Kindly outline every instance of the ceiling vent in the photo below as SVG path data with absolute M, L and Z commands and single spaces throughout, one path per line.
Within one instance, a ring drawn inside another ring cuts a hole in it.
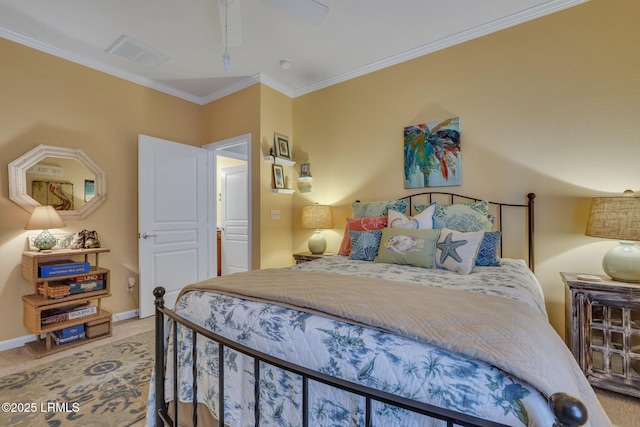
M 108 53 L 133 62 L 145 68 L 152 69 L 156 67 L 168 59 L 169 57 L 156 50 L 149 47 L 140 42 L 125 35 L 122 35 L 119 39 L 110 46 L 106 51 Z

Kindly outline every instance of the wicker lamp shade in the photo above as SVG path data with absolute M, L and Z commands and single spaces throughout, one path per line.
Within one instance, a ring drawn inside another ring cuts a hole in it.
M 312 205 L 308 206 L 303 206 L 302 215 L 301 227 L 307 229 L 328 229 L 333 228 L 333 220 L 331 206 L 323 205 Z
M 601 197 L 592 199 L 591 210 L 585 234 L 589 236 L 622 240 L 627 240 L 640 241 L 640 197 Z
M 640 241 L 640 198 L 633 196 L 632 190 L 626 190 L 623 197 L 600 197 L 592 199 L 590 214 L 585 234 L 589 236 L 620 240 L 620 245 L 607 252 L 603 259 L 602 266 L 605 272 L 615 280 L 630 282 L 640 282 L 640 249 L 632 241 Z
M 311 205 L 309 206 L 304 206 L 302 212 L 301 227 L 307 229 L 314 229 L 316 230 L 313 236 L 309 239 L 308 244 L 309 251 L 313 254 L 323 254 L 326 249 L 327 244 L 325 239 L 320 232 L 320 229 L 326 229 L 333 228 L 333 219 L 331 206 L 323 205 Z

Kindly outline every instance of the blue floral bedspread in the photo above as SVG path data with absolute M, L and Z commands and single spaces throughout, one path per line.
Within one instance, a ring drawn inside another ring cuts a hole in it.
M 175 311 L 193 322 L 242 344 L 302 366 L 374 388 L 511 426 L 552 426 L 553 418 L 542 395 L 529 385 L 486 363 L 378 330 L 276 305 L 202 291 L 190 291 L 176 303 Z M 335 256 L 297 265 L 291 268 L 423 283 L 430 286 L 451 287 L 516 299 L 533 307 L 546 317 L 542 290 L 535 277 L 522 261 L 503 259 L 501 267 L 477 267 L 471 275 L 460 275 L 446 271 L 349 260 L 345 257 Z M 261 426 L 293 427 L 302 425 L 301 381 L 298 377 L 271 366 L 262 365 L 260 378 Z M 225 383 L 228 389 L 225 401 L 225 424 L 232 426 L 253 426 L 254 395 L 253 359 L 227 349 L 225 353 Z M 364 400 L 320 383 L 310 383 L 310 426 L 365 426 Z M 212 342 L 199 338 L 197 360 L 198 382 L 197 399 L 208 406 L 214 418 L 218 412 L 218 349 Z M 377 402 L 373 412 L 373 425 L 383 427 L 441 426 L 445 423 Z M 185 403 L 193 400 L 192 377 L 191 334 L 180 328 L 178 333 L 181 351 L 179 355 L 179 399 Z M 146 425 L 154 425 L 154 377 L 150 389 Z M 168 373 L 165 387 L 167 400 L 173 400 L 172 374 Z M 167 360 L 172 360 L 170 344 Z

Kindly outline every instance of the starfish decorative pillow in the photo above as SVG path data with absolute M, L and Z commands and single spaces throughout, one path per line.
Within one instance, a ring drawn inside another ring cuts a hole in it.
M 443 228 L 436 244 L 436 248 L 435 263 L 437 268 L 441 268 L 456 272 L 460 274 L 468 274 L 472 271 L 476 261 L 478 250 L 484 235 L 484 231 L 466 232 L 461 232 L 447 228 Z

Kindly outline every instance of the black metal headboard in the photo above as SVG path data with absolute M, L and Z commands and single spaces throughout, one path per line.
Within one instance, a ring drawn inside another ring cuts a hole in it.
M 534 205 L 535 193 L 527 193 L 527 202 L 523 204 L 512 204 L 488 201 L 490 213 L 495 217 L 494 226 L 494 230 L 500 231 L 503 235 L 508 222 L 506 212 L 507 210 L 516 209 L 521 210 L 525 215 L 526 228 L 525 232 L 526 244 L 526 259 L 529 267 L 533 272 L 535 267 L 534 258 Z M 456 203 L 486 200 L 447 192 L 422 192 L 399 198 L 409 200 L 409 204 L 410 214 L 414 214 L 413 208 L 415 204 L 438 202 L 451 204 Z M 500 241 L 500 255 L 503 250 L 504 237 Z

